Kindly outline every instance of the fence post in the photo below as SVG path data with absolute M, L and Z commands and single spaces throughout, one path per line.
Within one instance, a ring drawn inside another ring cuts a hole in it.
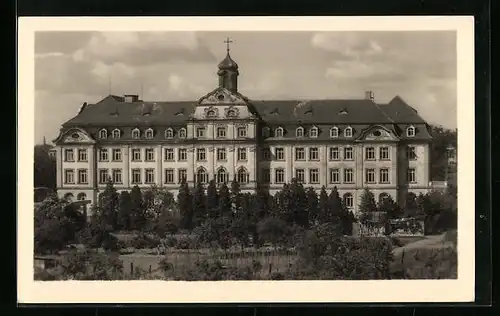
M 271 274 L 272 270 L 272 263 L 269 263 L 269 268 L 268 273 Z
M 130 262 L 130 270 L 131 276 L 133 276 L 134 268 L 133 262 Z
M 149 265 L 149 274 L 153 273 L 152 272 L 152 267 L 153 266 Z

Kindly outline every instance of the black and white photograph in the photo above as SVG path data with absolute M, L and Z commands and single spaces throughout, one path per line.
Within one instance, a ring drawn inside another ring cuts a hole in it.
M 127 288 L 140 281 L 191 284 L 221 281 L 283 282 L 290 281 L 395 281 L 403 282 L 459 279 L 459 265 L 473 267 L 473 258 L 461 256 L 462 233 L 474 237 L 473 224 L 459 225 L 460 218 L 473 219 L 474 208 L 462 207 L 462 195 L 472 194 L 473 183 L 461 183 L 459 171 L 473 173 L 469 158 L 459 162 L 458 132 L 472 125 L 473 104 L 459 104 L 459 65 L 473 60 L 459 59 L 459 31 L 448 28 L 384 29 L 371 28 L 282 30 L 226 28 L 193 30 L 104 27 L 86 24 L 83 29 L 36 29 L 31 36 L 32 98 L 32 138 L 33 161 L 25 162 L 31 173 L 33 204 L 23 215 L 32 219 L 31 275 L 25 277 L 38 284 L 56 284 L 75 281 L 127 281 Z M 473 153 L 472 141 L 463 140 L 474 132 L 465 130 L 460 151 Z M 473 91 L 466 83 L 464 91 Z

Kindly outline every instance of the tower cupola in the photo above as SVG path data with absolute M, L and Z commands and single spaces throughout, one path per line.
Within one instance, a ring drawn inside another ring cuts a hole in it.
M 219 77 L 219 86 L 227 89 L 234 92 L 237 92 L 237 78 L 239 74 L 238 68 L 238 64 L 231 58 L 230 53 L 230 48 L 229 44 L 233 42 L 228 38 L 223 42 L 227 44 L 227 53 L 225 58 L 219 63 L 218 68 L 219 69 L 217 73 Z

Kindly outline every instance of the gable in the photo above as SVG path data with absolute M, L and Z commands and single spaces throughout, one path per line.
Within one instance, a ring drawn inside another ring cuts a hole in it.
M 237 93 L 234 93 L 227 89 L 223 88 L 218 88 L 203 97 L 199 100 L 198 104 L 203 105 L 247 105 L 247 100 L 241 95 Z
M 95 141 L 88 133 L 81 129 L 77 128 L 72 128 L 68 130 L 67 131 L 61 132 L 57 139 L 53 143 L 59 144 L 63 144 L 80 143 L 78 144 L 87 143 L 95 143 Z
M 394 132 L 384 126 L 376 125 L 363 130 L 358 138 L 358 140 L 372 141 L 398 141 L 399 139 Z

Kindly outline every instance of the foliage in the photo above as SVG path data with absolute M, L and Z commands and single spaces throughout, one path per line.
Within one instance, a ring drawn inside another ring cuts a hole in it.
M 130 246 L 135 248 L 138 249 L 149 249 L 158 247 L 161 243 L 161 242 L 158 238 L 154 238 L 146 234 L 142 233 L 130 240 Z
M 202 183 L 198 183 L 195 188 L 193 193 L 192 202 L 193 218 L 193 222 L 194 226 L 199 226 L 203 224 L 207 216 L 207 212 L 206 197 L 205 190 Z
M 262 266 L 259 262 L 254 262 L 250 265 L 244 266 L 243 265 L 233 266 L 224 265 L 220 260 L 210 261 L 204 259 L 196 262 L 195 267 L 186 269 L 180 273 L 176 273 L 170 277 L 177 280 L 198 281 L 209 281 L 232 280 L 253 280 L 258 279 L 258 272 L 261 270 Z M 162 262 L 163 270 L 167 276 L 171 274 L 171 270 L 173 273 L 172 265 L 166 260 Z
M 189 188 L 187 183 L 185 179 L 183 179 L 179 188 L 178 196 L 177 197 L 178 205 L 181 217 L 180 223 L 180 227 L 184 229 L 191 229 L 194 227 L 193 222 L 193 215 L 192 196 Z
M 56 187 L 56 161 L 49 156 L 49 151 L 51 147 L 47 145 L 35 145 L 34 150 L 34 187 L 45 187 L 53 189 L 57 188 Z
M 112 226 L 113 228 L 117 228 L 117 223 L 119 204 L 119 195 L 113 185 L 112 179 L 108 179 L 105 190 L 99 195 L 99 204 L 98 202 L 101 217 L 105 222 L 108 225 Z
M 447 147 L 451 146 L 457 149 L 457 130 L 446 129 L 441 126 L 431 126 L 430 132 L 433 139 L 431 143 L 430 154 L 430 172 L 432 181 L 444 181 L 446 174 L 446 169 L 448 168 L 448 164 Z
M 143 199 L 143 194 L 140 188 L 136 184 L 132 189 L 130 193 L 131 203 L 130 228 L 133 230 L 139 230 L 143 228 L 146 220 L 145 215 L 145 209 Z
M 392 269 L 395 271 L 392 278 L 402 278 L 398 272 L 402 269 L 404 279 L 457 279 L 457 251 L 455 247 L 446 247 L 448 248 L 430 249 L 425 249 L 419 248 L 410 250 L 405 253 L 402 264 L 396 262 L 397 266 Z
M 125 230 L 132 230 L 132 201 L 130 193 L 127 191 L 122 191 L 119 198 L 119 205 L 117 219 L 117 228 Z
M 273 217 L 269 217 L 260 221 L 257 225 L 257 232 L 259 236 L 259 239 L 265 242 L 269 242 L 276 246 L 283 243 L 286 239 L 288 232 L 288 227 L 287 223 L 283 220 L 278 218 Z
M 377 211 L 377 207 L 373 193 L 368 189 L 364 189 L 361 195 L 359 207 L 359 211 L 364 214 Z
M 64 256 L 61 263 L 62 271 L 62 279 L 87 280 L 115 280 L 121 278 L 123 271 L 123 263 L 119 258 L 117 253 L 100 253 L 88 250 L 83 252 L 75 251 L 71 252 Z
M 426 234 L 438 234 L 451 229 L 456 229 L 457 225 L 457 198 L 456 193 L 453 189 L 446 192 L 434 191 L 428 193 L 424 195 L 421 193 L 417 199 L 417 203 L 425 215 L 425 228 Z

